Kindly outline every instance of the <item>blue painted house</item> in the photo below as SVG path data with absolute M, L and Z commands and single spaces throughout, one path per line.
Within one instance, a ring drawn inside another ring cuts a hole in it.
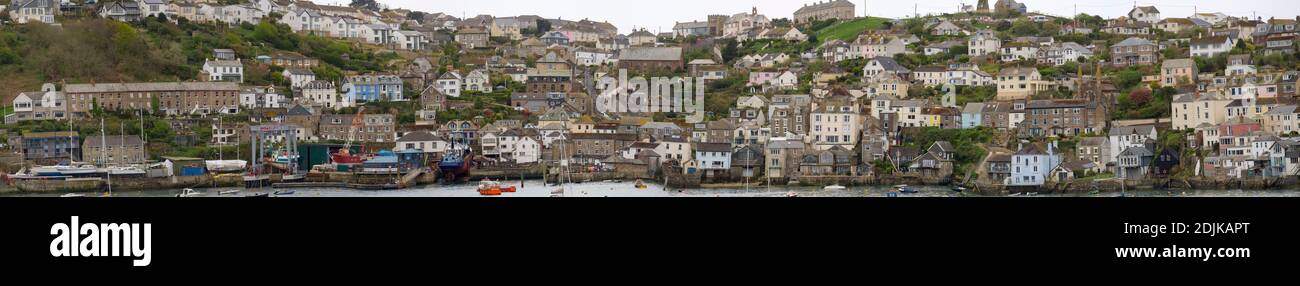
M 357 102 L 392 101 L 399 101 L 404 100 L 403 91 L 403 82 L 399 76 L 387 74 L 373 74 L 369 75 L 348 76 L 343 86 L 343 92 L 346 97 Z
M 34 162 L 38 164 L 49 164 L 66 163 L 76 160 L 81 160 L 81 149 L 80 138 L 77 132 L 73 131 L 59 131 L 55 132 L 35 132 L 22 135 L 22 149 L 25 160 Z
M 978 102 L 974 102 L 972 103 L 968 103 L 963 109 L 961 117 L 961 128 L 965 129 L 968 128 L 975 128 L 981 126 L 982 122 L 982 112 L 986 104 Z

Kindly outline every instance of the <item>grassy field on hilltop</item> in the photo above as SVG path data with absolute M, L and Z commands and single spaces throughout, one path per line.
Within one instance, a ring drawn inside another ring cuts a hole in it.
M 879 29 L 890 19 L 874 17 L 866 17 L 844 22 L 838 23 L 820 30 L 816 32 L 817 37 L 820 41 L 824 42 L 837 39 L 845 42 L 855 40 L 858 35 L 869 29 Z

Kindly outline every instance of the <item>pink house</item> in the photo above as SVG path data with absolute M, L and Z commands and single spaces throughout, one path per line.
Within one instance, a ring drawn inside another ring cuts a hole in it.
M 1260 123 L 1252 120 L 1247 120 L 1241 117 L 1239 117 L 1219 125 L 1219 132 L 1220 136 L 1219 143 L 1219 151 L 1225 152 L 1231 149 L 1249 148 L 1250 144 L 1253 139 L 1252 133 L 1263 130 Z
M 748 85 L 753 86 L 760 86 L 765 84 L 781 75 L 781 72 L 751 72 L 749 75 Z

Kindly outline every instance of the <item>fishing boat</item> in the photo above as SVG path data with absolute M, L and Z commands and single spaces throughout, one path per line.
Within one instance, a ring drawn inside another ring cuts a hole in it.
M 290 152 L 286 149 L 288 147 L 283 147 L 275 152 L 274 161 L 276 163 L 283 164 L 287 164 L 298 159 L 299 156 Z
M 472 152 L 468 149 L 457 149 L 453 150 L 449 150 L 447 153 L 438 164 L 439 169 L 448 182 L 453 182 L 461 178 L 467 177 L 470 173 Z
M 907 194 L 913 194 L 918 193 L 918 191 L 911 187 L 907 185 L 897 185 L 899 186 L 895 186 L 896 191 L 900 193 Z
M 482 180 L 478 187 L 478 191 L 480 195 L 489 196 L 498 196 L 502 194 L 503 190 L 499 183 L 486 179 Z
M 641 180 L 637 180 L 635 183 L 635 188 L 640 189 L 645 189 L 649 187 Z
M 839 185 L 830 185 L 832 186 L 827 186 L 822 189 L 826 190 L 845 190 L 846 188 L 846 187 Z
M 189 188 L 186 188 L 176 195 L 176 197 L 196 197 L 202 195 L 202 193 L 193 189 Z

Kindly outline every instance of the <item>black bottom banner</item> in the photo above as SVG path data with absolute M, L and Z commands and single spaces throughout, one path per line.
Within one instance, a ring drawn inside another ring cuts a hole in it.
M 1060 271 L 1170 267 L 1183 270 L 1292 265 L 1300 250 L 1295 237 L 1300 200 L 1288 198 L 779 198 L 616 199 L 276 198 L 203 199 L 177 198 L 0 198 L 0 213 L 6 222 L 0 244 L 6 269 L 115 271 L 123 273 L 198 274 L 224 269 L 238 275 L 242 270 L 385 272 L 457 276 L 477 272 L 536 272 L 603 271 L 610 273 L 674 270 L 727 269 L 759 273 L 792 273 L 833 269 L 867 269 L 868 265 L 887 265 L 886 269 L 922 271 L 987 270 L 1002 273 L 1035 270 Z

